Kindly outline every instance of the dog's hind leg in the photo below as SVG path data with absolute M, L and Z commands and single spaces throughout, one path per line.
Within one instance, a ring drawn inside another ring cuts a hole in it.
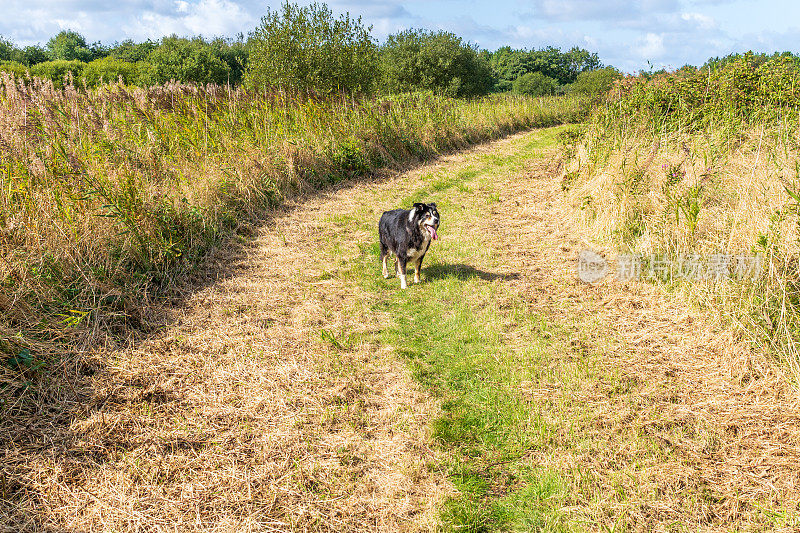
M 388 257 L 389 256 L 385 255 L 382 258 L 382 274 L 384 278 L 389 278 L 389 275 L 387 267 L 387 261 Z
M 382 263 L 382 274 L 385 279 L 389 277 L 387 266 L 387 262 L 389 254 L 388 248 L 381 239 L 380 246 L 380 256 Z
M 387 253 L 383 253 L 381 254 L 382 266 L 382 274 L 384 278 L 389 278 L 389 274 L 387 266 L 387 262 L 389 257 L 388 251 Z

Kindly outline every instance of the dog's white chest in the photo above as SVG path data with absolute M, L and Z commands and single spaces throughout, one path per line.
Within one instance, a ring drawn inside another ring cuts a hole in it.
M 424 239 L 422 244 L 419 249 L 413 248 L 409 248 L 407 251 L 407 258 L 416 258 L 426 253 L 429 247 L 430 243 L 430 237 L 428 234 Z

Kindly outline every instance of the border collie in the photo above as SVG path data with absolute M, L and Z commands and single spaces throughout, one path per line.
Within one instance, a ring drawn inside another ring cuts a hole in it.
M 440 219 L 435 203 L 414 203 L 410 210 L 399 209 L 383 212 L 379 222 L 380 253 L 384 279 L 389 277 L 387 266 L 388 254 L 393 253 L 396 257 L 395 270 L 400 279 L 402 289 L 406 289 L 406 266 L 409 261 L 415 268 L 414 282 L 419 284 L 422 261 L 430 245 L 431 240 L 436 240 Z

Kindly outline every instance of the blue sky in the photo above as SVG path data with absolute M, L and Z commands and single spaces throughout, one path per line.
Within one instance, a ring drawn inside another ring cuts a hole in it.
M 334 11 L 361 15 L 365 23 L 373 26 L 373 35 L 380 41 L 393 32 L 411 27 L 449 30 L 484 48 L 493 49 L 506 44 L 516 48 L 539 48 L 550 45 L 566 48 L 576 45 L 598 53 L 602 61 L 628 72 L 655 67 L 677 68 L 687 63 L 700 65 L 709 57 L 749 49 L 768 52 L 789 50 L 800 53 L 800 4 L 783 0 L 605 0 L 500 0 L 488 1 L 418 0 L 401 1 L 337 0 L 328 3 Z M 22 45 L 42 43 L 62 29 L 74 29 L 90 40 L 108 44 L 127 38 L 141 40 L 176 33 L 180 35 L 232 36 L 240 32 L 246 34 L 256 26 L 268 7 L 276 8 L 281 1 L 239 0 L 0 0 L 0 36 Z

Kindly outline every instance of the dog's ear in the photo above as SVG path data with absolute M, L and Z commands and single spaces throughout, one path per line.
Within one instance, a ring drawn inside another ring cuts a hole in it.
M 423 203 L 416 202 L 413 204 L 413 208 L 418 211 L 421 211 L 425 209 L 425 204 Z
M 431 207 L 435 209 L 437 208 L 435 207 L 437 207 L 435 202 L 430 202 L 432 203 L 427 204 Z

